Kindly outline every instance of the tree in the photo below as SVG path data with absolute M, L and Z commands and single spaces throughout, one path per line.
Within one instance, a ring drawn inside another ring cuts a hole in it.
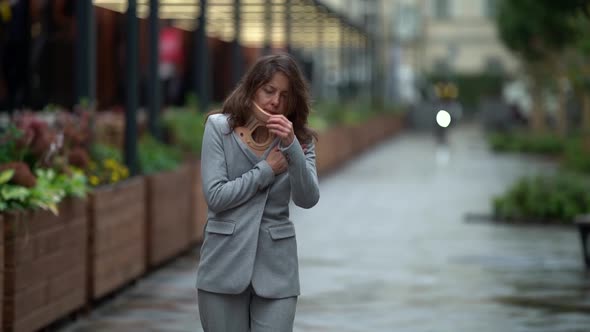
M 557 2 L 553 0 L 520 0 L 516 1 L 504 0 L 499 3 L 497 19 L 497 26 L 501 40 L 521 58 L 526 72 L 530 79 L 533 108 L 531 118 L 531 126 L 534 132 L 545 131 L 546 123 L 541 101 L 543 93 L 543 87 L 548 86 L 548 81 L 563 71 L 559 60 L 561 54 L 567 45 L 572 44 L 578 37 L 579 32 L 570 17 L 583 8 L 587 0 L 564 0 Z M 565 117 L 565 111 L 561 110 L 561 117 Z M 565 120 L 559 122 L 565 125 Z

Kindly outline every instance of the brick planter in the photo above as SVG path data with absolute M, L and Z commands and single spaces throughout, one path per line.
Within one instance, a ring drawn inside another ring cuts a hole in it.
M 168 172 L 164 172 L 146 176 L 147 188 L 147 215 L 147 241 L 148 267 L 154 267 L 172 258 L 189 247 L 191 240 L 191 224 L 192 208 L 195 204 L 193 183 L 192 178 L 194 173 L 189 164 L 184 164 L 176 170 Z
M 87 226 L 86 201 L 81 199 L 65 199 L 59 206 L 59 217 L 43 210 L 5 214 L 3 222 L 3 241 L 5 245 L 4 271 L 3 322 L 3 331 L 36 331 L 80 308 L 85 304 L 86 277 Z
M 3 326 L 3 313 L 4 291 L 4 277 L 5 273 L 4 271 L 5 267 L 4 252 L 4 226 L 0 226 L 0 269 L 1 267 L 0 274 L 0 326 Z M 0 214 L 0 225 L 5 225 L 5 220 L 4 215 Z
M 88 214 L 89 218 L 88 285 L 87 295 L 90 300 L 95 300 L 123 286 L 141 276 L 146 270 L 146 216 L 146 186 L 144 177 L 136 177 L 114 185 L 97 188 L 89 196 Z
M 362 124 L 354 125 L 344 125 L 333 127 L 319 134 L 319 141 L 316 146 L 317 164 L 318 174 L 323 175 L 341 166 L 353 157 L 398 132 L 402 125 L 403 121 L 403 117 L 399 115 L 382 115 L 374 118 Z

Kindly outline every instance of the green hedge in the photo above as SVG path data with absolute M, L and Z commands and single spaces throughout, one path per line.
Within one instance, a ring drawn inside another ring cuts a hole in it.
M 176 147 L 165 144 L 148 135 L 142 137 L 139 143 L 139 156 L 141 172 L 144 174 L 151 174 L 159 172 L 170 171 L 176 169 L 182 161 L 182 152 Z
M 558 174 L 551 176 L 545 176 L 525 177 L 516 182 L 505 194 L 494 198 L 493 203 L 495 216 L 499 219 L 525 221 L 560 222 L 568 223 L 573 221 L 574 217 L 581 214 L 590 212 L 590 179 L 574 174 Z
M 192 156 L 199 157 L 201 152 L 202 139 L 204 130 L 206 114 L 196 111 L 187 109 L 178 108 L 167 110 L 163 115 L 162 120 L 165 127 L 170 135 L 170 143 L 176 146 L 184 153 Z
M 568 169 L 573 171 L 580 172 L 586 174 L 590 174 L 590 152 L 583 148 L 583 143 L 582 139 L 577 139 L 569 142 L 565 148 L 564 155 L 564 166 Z
M 571 222 L 577 214 L 590 213 L 590 180 L 588 176 L 590 172 L 590 153 L 583 148 L 583 140 L 580 135 L 573 135 L 567 138 L 561 138 L 553 134 L 538 135 L 525 132 L 516 132 L 512 133 L 498 133 L 488 136 L 491 147 L 494 151 L 528 153 L 558 157 L 561 162 L 561 167 L 558 174 L 551 176 L 524 177 L 517 181 L 504 195 L 494 198 L 493 203 L 495 213 L 498 218 L 510 220 Z
M 361 100 L 346 103 L 326 102 L 318 103 L 312 107 L 312 113 L 309 119 L 309 123 L 312 128 L 320 131 L 333 126 L 342 124 L 345 125 L 353 125 L 362 123 L 379 114 L 390 113 L 403 113 L 404 109 L 398 107 L 386 105 L 379 107 L 370 106 L 370 101 Z
M 563 161 L 561 166 L 566 170 L 586 174 L 590 174 L 590 151 L 585 150 L 583 146 L 583 138 L 579 135 L 573 135 L 567 138 L 561 138 L 556 135 L 551 133 L 545 134 L 534 134 L 526 132 L 513 132 L 511 133 L 493 133 L 488 136 L 488 141 L 491 148 L 497 152 L 509 152 L 526 153 L 559 157 Z
M 525 132 L 514 132 L 512 133 L 493 133 L 488 136 L 488 141 L 492 149 L 497 152 L 516 152 L 542 154 L 550 154 L 550 155 L 563 153 L 565 145 L 567 144 L 566 140 L 553 134 L 533 134 Z

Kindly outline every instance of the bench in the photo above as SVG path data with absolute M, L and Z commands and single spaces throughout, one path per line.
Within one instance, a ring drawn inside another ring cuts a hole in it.
M 581 240 L 583 256 L 585 264 L 587 269 L 590 269 L 590 254 L 588 246 L 589 244 L 588 237 L 590 233 L 590 214 L 583 214 L 585 215 L 580 215 L 576 217 L 574 221 L 578 228 Z

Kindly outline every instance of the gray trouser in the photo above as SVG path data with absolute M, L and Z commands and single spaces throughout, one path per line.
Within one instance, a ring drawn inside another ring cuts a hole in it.
M 291 297 L 279 299 L 268 299 L 257 296 L 250 285 L 243 293 L 234 295 L 230 294 L 223 294 L 207 292 L 200 289 L 198 291 L 198 304 L 201 323 L 205 332 L 291 332 L 293 329 L 293 325 L 296 309 L 297 297 Z

